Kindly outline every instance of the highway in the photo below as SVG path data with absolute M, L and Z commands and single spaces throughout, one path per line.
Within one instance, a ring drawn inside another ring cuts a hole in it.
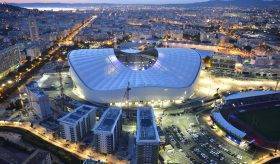
M 37 125 L 31 126 L 32 125 L 28 122 L 16 122 L 4 121 L 0 121 L 0 128 L 2 127 L 6 127 L 17 128 L 25 130 L 42 139 L 50 144 L 54 145 L 67 151 L 75 155 L 81 159 L 83 160 L 88 159 L 99 160 L 103 162 L 117 164 L 128 163 L 128 161 L 122 160 L 117 159 L 115 156 L 111 155 L 105 155 L 97 152 L 90 147 L 88 147 L 84 149 L 80 149 L 80 145 L 77 143 L 73 143 L 65 140 L 61 138 L 57 138 L 55 137 L 50 133 L 48 133 L 46 129 L 41 126 Z

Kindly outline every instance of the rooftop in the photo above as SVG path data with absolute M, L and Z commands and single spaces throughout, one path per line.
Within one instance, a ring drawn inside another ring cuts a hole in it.
M 112 132 L 119 118 L 120 116 L 121 118 L 121 113 L 122 113 L 120 108 L 116 107 L 111 107 L 109 108 L 105 111 L 96 127 L 93 129 L 96 131 L 103 131 Z
M 37 82 L 35 81 L 31 81 L 33 82 L 28 83 L 26 86 L 28 90 L 40 96 L 44 96 L 45 94 L 41 88 L 39 87 Z
M 273 94 L 278 93 L 280 94 L 280 91 L 261 91 L 257 90 L 259 91 L 254 91 L 240 92 L 229 95 L 230 96 L 225 97 L 225 100 L 239 99 L 244 98 L 258 96 Z
M 213 54 L 215 54 L 211 51 L 203 50 L 195 49 L 195 51 L 199 53 L 202 59 L 203 58 L 204 58 L 208 56 L 209 57 L 213 57 Z
M 71 112 L 59 119 L 59 121 L 71 124 L 75 124 L 77 122 L 82 118 L 87 115 L 90 111 L 94 109 L 95 108 L 87 105 L 83 105 L 77 108 L 72 112 Z
M 121 50 L 122 52 L 127 53 L 135 54 L 141 52 L 141 51 L 137 49 L 130 48 L 128 49 Z
M 246 135 L 246 133 L 238 129 L 232 125 L 226 120 L 225 119 L 220 112 L 213 112 L 212 115 L 216 122 L 225 129 L 231 133 L 235 136 L 239 138 L 240 139 L 244 138 Z
M 137 136 L 136 140 L 138 141 L 142 140 L 143 141 L 155 141 L 159 142 L 159 138 L 156 125 L 155 122 L 154 114 L 153 113 L 152 108 L 148 107 L 141 107 L 137 109 Z

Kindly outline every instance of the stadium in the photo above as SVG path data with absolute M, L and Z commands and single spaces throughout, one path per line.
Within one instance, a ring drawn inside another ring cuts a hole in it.
M 183 99 L 190 96 L 193 92 L 193 87 L 195 84 L 201 68 L 201 58 L 198 52 L 192 49 L 172 48 L 154 48 L 143 51 L 132 49 L 120 50 L 118 49 L 107 48 L 103 49 L 84 49 L 71 51 L 68 55 L 71 77 L 75 86 L 75 93 L 81 98 L 87 101 L 95 103 L 105 103 L 132 102 L 161 101 Z
M 235 93 L 228 96 L 224 98 L 222 102 L 217 108 L 212 111 L 211 116 L 213 123 L 222 130 L 226 133 L 226 137 L 231 140 L 240 145 L 242 144 L 242 141 L 249 141 L 246 143 L 253 143 L 258 146 L 262 147 L 271 148 L 275 148 L 278 144 L 280 137 L 280 131 L 279 127 L 280 123 L 279 116 L 280 118 L 280 91 L 246 91 L 248 92 Z

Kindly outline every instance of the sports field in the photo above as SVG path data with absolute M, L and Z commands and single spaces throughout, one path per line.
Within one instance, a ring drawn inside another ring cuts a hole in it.
M 278 108 L 270 109 L 265 109 L 256 111 L 246 112 L 238 114 L 238 118 L 245 123 L 249 125 L 269 140 L 272 141 L 279 141 L 280 139 L 280 107 L 276 107 Z

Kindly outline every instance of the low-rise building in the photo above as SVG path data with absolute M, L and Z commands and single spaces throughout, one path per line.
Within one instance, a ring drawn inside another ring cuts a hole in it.
M 21 61 L 21 49 L 23 45 L 21 44 L 16 44 L 18 45 L 11 46 L 5 49 L 0 51 L 0 59 L 1 63 L 5 63 L 0 65 L 0 78 L 8 74 L 9 72 L 14 70 L 20 65 Z

